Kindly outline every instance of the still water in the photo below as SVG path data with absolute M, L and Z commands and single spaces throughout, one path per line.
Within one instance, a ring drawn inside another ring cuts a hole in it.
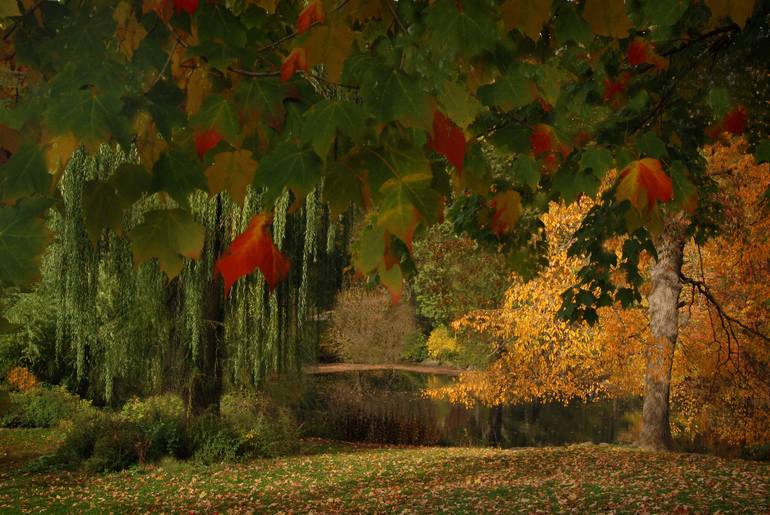
M 531 404 L 490 408 L 479 404 L 469 408 L 444 401 L 425 398 L 421 392 L 428 386 L 442 385 L 454 379 L 449 377 L 403 371 L 379 370 L 321 374 L 308 377 L 303 398 L 296 409 L 306 435 L 350 441 L 381 443 L 426 445 L 492 445 L 506 447 L 552 445 L 582 442 L 616 442 L 629 437 L 640 406 L 638 399 L 564 404 Z

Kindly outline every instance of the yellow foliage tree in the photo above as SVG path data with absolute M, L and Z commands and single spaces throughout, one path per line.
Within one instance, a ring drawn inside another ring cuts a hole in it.
M 751 445 L 770 441 L 770 246 L 770 218 L 764 193 L 770 184 L 768 165 L 757 166 L 745 150 L 745 142 L 737 140 L 726 146 L 719 145 L 706 149 L 711 176 L 720 183 L 724 220 L 721 234 L 701 247 L 690 241 L 685 248 L 682 280 L 687 290 L 680 305 L 679 338 L 675 350 L 671 382 L 674 435 L 715 443 Z M 549 266 L 529 283 L 514 275 L 503 305 L 498 309 L 471 312 L 452 323 L 454 329 L 482 333 L 495 347 L 498 358 L 487 370 L 464 373 L 454 385 L 432 389 L 428 394 L 467 404 L 478 400 L 491 405 L 537 400 L 566 402 L 572 399 L 641 395 L 644 389 L 645 355 L 651 344 L 648 313 L 649 273 L 645 278 L 643 302 L 630 310 L 614 306 L 599 308 L 599 322 L 594 326 L 569 323 L 556 318 L 561 302 L 560 293 L 577 282 L 575 274 L 583 262 L 567 255 L 570 238 L 593 203 L 587 198 L 571 205 L 552 205 L 543 218 L 549 242 Z M 611 274 L 618 287 L 624 285 L 624 275 L 619 268 Z M 651 257 L 643 254 L 639 268 L 652 265 Z M 623 241 L 612 241 L 612 250 L 619 250 Z
M 600 324 L 593 327 L 584 322 L 575 324 L 558 319 L 556 315 L 561 305 L 560 293 L 576 282 L 575 274 L 581 263 L 579 259 L 567 255 L 570 238 L 593 203 L 586 199 L 572 205 L 552 204 L 543 219 L 549 243 L 549 266 L 533 280 L 527 282 L 514 274 L 501 308 L 473 312 L 452 323 L 456 331 L 475 331 L 483 334 L 499 357 L 488 370 L 464 373 L 458 383 L 429 392 L 434 396 L 444 396 L 456 402 L 471 403 L 475 398 L 492 405 L 530 401 L 535 399 L 566 402 L 575 398 L 586 399 L 598 396 L 614 396 L 641 392 L 642 351 L 643 331 L 646 321 L 643 313 L 639 309 L 625 310 L 604 307 L 600 311 Z

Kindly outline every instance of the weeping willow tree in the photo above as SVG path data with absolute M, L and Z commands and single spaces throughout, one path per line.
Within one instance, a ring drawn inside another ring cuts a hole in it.
M 90 239 L 84 220 L 84 193 L 90 184 L 109 179 L 121 163 L 136 161 L 136 156 L 105 146 L 91 157 L 80 149 L 71 159 L 60 182 L 62 208 L 51 212 L 50 225 L 55 238 L 44 259 L 41 281 L 33 292 L 19 293 L 7 315 L 20 329 L 12 337 L 29 349 L 51 346 L 56 358 L 54 367 L 42 371 L 47 380 L 64 384 L 90 398 L 107 403 L 116 403 L 127 397 L 171 390 L 184 395 L 194 412 L 216 405 L 224 387 L 259 388 L 268 377 L 299 372 L 302 363 L 314 356 L 317 333 L 316 312 L 329 307 L 340 281 L 345 249 L 337 235 L 349 231 L 349 218 L 332 219 L 318 191 L 307 197 L 304 208 L 289 214 L 290 193 L 285 193 L 276 204 L 273 226 L 274 241 L 292 260 L 291 276 L 271 292 L 259 271 L 239 280 L 225 300 L 220 279 L 214 275 L 214 261 L 261 209 L 260 192 L 249 190 L 242 207 L 222 194 L 212 197 L 200 191 L 189 198 L 195 219 L 205 227 L 205 244 L 200 260 L 187 260 L 180 274 L 170 281 L 153 261 L 135 267 L 129 242 L 113 230 L 105 230 Z M 137 225 L 148 210 L 177 207 L 166 195 L 157 194 L 140 199 L 123 217 L 121 235 Z

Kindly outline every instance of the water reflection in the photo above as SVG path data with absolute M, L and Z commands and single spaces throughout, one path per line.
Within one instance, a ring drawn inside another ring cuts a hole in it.
M 627 415 L 640 409 L 639 399 L 563 404 L 533 404 L 490 408 L 479 404 L 469 408 L 444 401 L 424 398 L 421 393 L 428 384 L 444 384 L 452 379 L 447 377 L 401 371 L 360 371 L 312 376 L 298 414 L 307 435 L 328 438 L 362 442 L 423 445 L 492 445 L 506 447 L 552 445 L 591 441 L 595 443 L 616 441 L 628 428 L 631 417 Z

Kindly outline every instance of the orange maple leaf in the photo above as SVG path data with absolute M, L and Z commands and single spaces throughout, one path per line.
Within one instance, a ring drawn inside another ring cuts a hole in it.
M 654 206 L 655 201 L 667 202 L 673 199 L 673 186 L 670 177 L 664 172 L 660 161 L 652 157 L 630 162 L 620 173 L 618 186 L 616 190 L 616 200 L 620 202 L 627 199 L 638 211 L 645 209 L 649 213 Z
M 305 32 L 315 23 L 323 23 L 325 20 L 325 14 L 321 0 L 314 0 L 301 11 L 296 22 L 296 31 L 301 34 Z
M 510 232 L 518 220 L 521 214 L 521 198 L 519 193 L 515 191 L 506 191 L 495 194 L 491 202 L 491 206 L 494 211 L 491 222 L 491 227 L 493 231 L 497 236 L 501 236 L 503 233 Z
M 283 62 L 280 72 L 280 77 L 283 82 L 288 81 L 294 74 L 298 70 L 307 71 L 308 68 L 306 54 L 304 48 L 299 47 L 292 50 L 292 51 Z
M 445 156 L 449 162 L 457 168 L 459 175 L 462 175 L 462 170 L 466 149 L 466 141 L 462 130 L 443 114 L 437 110 L 434 112 L 433 125 L 433 132 L 428 141 L 428 146 L 436 152 Z
M 224 282 L 224 289 L 226 298 L 232 286 L 239 278 L 252 272 L 258 268 L 262 273 L 270 289 L 274 288 L 276 284 L 287 276 L 291 264 L 274 244 L 267 228 L 271 218 L 269 213 L 260 213 L 253 217 L 247 229 L 233 241 L 231 245 L 217 261 L 215 267 L 217 273 L 222 275 Z

